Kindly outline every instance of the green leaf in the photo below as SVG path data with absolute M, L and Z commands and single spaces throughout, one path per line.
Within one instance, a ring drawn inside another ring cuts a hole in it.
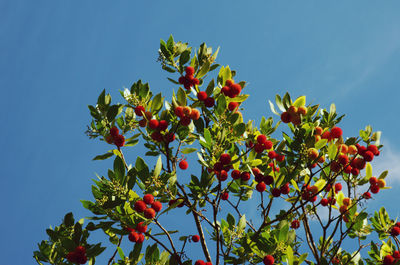
M 197 148 L 185 148 L 181 150 L 182 155 L 183 154 L 187 154 L 197 151 Z
M 280 114 L 276 111 L 274 106 L 272 102 L 269 100 L 270 110 L 271 108 L 271 110 L 274 114 L 278 115 Z
M 177 103 L 181 106 L 186 106 L 187 102 L 186 96 L 186 92 L 180 87 L 178 90 L 177 95 Z
M 320 149 L 322 148 L 327 144 L 328 140 L 326 139 L 321 139 L 315 143 L 315 148 L 319 150 Z
M 336 157 L 337 151 L 338 149 L 336 145 L 334 144 L 330 144 L 328 147 L 328 155 L 330 160 L 334 160 Z
M 72 227 L 73 226 L 75 221 L 74 222 L 74 218 L 72 212 L 70 212 L 65 215 L 63 223 L 68 227 Z
M 207 74 L 210 68 L 210 62 L 208 61 L 206 61 L 201 67 L 199 71 L 196 76 L 198 78 L 200 78 Z
M 163 105 L 163 101 L 161 93 L 157 94 L 153 99 L 151 105 L 151 111 L 152 113 L 156 113 L 161 109 Z
M 246 219 L 245 214 L 243 214 L 238 223 L 238 230 L 240 231 L 244 231 L 244 230 L 246 226 Z
M 234 128 L 235 136 L 239 136 L 238 137 L 242 135 L 244 133 L 246 129 L 246 125 L 244 123 L 240 123 L 234 126 Z
M 204 137 L 206 142 L 210 147 L 212 144 L 212 140 L 210 131 L 206 128 L 204 130 Z
M 285 112 L 286 110 L 283 105 L 281 97 L 278 95 L 276 95 L 275 100 L 278 107 L 282 112 Z
M 125 175 L 125 168 L 123 160 L 118 156 L 117 156 L 114 161 L 113 167 L 115 175 L 115 176 L 118 180 L 122 181 Z
M 293 250 L 289 244 L 286 248 L 286 252 L 287 262 L 288 265 L 293 265 L 294 258 L 293 251 Z
M 366 177 L 365 175 L 366 180 L 369 180 L 372 176 L 372 167 L 370 163 L 368 162 L 366 165 L 366 172 L 365 170 Z
M 289 230 L 289 226 L 287 222 L 285 222 L 285 223 L 279 230 L 279 241 L 284 242 L 286 242 L 288 235 Z
M 162 167 L 162 161 L 161 154 L 158 158 L 154 171 L 154 177 L 158 177 L 161 171 Z
M 221 94 L 217 99 L 216 113 L 220 115 L 225 112 L 226 108 L 227 108 L 227 104 L 225 96 Z
M 109 122 L 112 122 L 115 118 L 121 111 L 122 110 L 121 106 L 117 105 L 113 105 L 108 109 L 107 114 L 107 118 Z
M 190 59 L 190 57 L 191 51 L 189 50 L 185 50 L 180 56 L 179 60 L 179 64 L 182 66 L 187 63 Z
M 227 217 L 227 221 L 229 225 L 231 228 L 235 226 L 236 222 L 234 216 L 232 214 L 228 213 Z
M 306 102 L 306 96 L 301 96 L 297 98 L 293 104 L 293 106 L 297 107 L 304 106 Z
M 388 171 L 386 170 L 382 172 L 378 178 L 381 179 L 385 179 L 388 174 Z
M 131 260 L 135 261 L 139 261 L 140 260 L 139 257 L 141 252 L 142 246 L 144 244 L 140 243 L 142 244 L 135 243 L 137 244 L 134 244 L 134 248 L 132 252 L 131 252 L 129 256 Z
M 112 155 L 113 157 L 113 153 L 111 152 L 107 152 L 107 153 L 100 155 L 97 156 L 92 159 L 95 160 L 104 160 L 111 157 Z

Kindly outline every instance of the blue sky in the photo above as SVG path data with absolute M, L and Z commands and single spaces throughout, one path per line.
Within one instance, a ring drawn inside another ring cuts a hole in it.
M 382 140 L 386 147 L 374 164 L 374 169 L 389 169 L 388 184 L 394 188 L 379 195 L 377 200 L 370 203 L 372 209 L 384 203 L 393 217 L 399 214 L 399 208 L 388 203 L 400 192 L 400 141 L 398 135 L 400 68 L 400 30 L 399 1 L 202 1 L 198 2 L 180 1 L 46 1 L 1 0 L 0 5 L 0 85 L 2 93 L 0 120 L 3 125 L 0 139 L 2 174 L 0 196 L 3 206 L 0 247 L 3 251 L 3 264 L 31 264 L 36 243 L 45 238 L 45 228 L 58 224 L 65 213 L 72 210 L 80 218 L 89 214 L 81 208 L 80 199 L 91 199 L 90 186 L 95 172 L 103 174 L 111 162 L 92 162 L 93 157 L 108 150 L 106 145 L 86 138 L 84 132 L 90 120 L 87 105 L 94 104 L 97 96 L 104 87 L 120 102 L 119 91 L 139 79 L 147 81 L 153 90 L 170 94 L 173 87 L 156 61 L 160 38 L 166 39 L 172 33 L 176 39 L 197 47 L 202 41 L 215 48 L 222 47 L 217 62 L 237 70 L 239 79 L 249 81 L 248 91 L 250 97 L 245 106 L 244 118 L 257 120 L 260 115 L 272 116 L 266 101 L 289 90 L 293 96 L 306 95 L 308 102 L 319 103 L 326 108 L 334 101 L 338 111 L 347 115 L 342 124 L 345 136 L 352 136 L 369 124 L 376 130 L 382 130 Z M 136 155 L 133 151 L 129 156 L 134 161 Z

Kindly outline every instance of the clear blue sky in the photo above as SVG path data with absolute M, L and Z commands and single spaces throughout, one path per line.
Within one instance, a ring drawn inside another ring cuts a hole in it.
M 79 199 L 91 199 L 90 186 L 95 172 L 103 174 L 111 162 L 92 162 L 93 157 L 108 150 L 108 146 L 88 139 L 83 132 L 90 121 L 87 105 L 94 104 L 98 94 L 104 87 L 120 102 L 119 91 L 139 79 L 149 82 L 153 90 L 169 94 L 172 87 L 156 60 L 159 40 L 173 34 L 175 38 L 197 46 L 204 41 L 211 47 L 221 47 L 218 63 L 230 66 L 238 72 L 238 79 L 249 81 L 246 119 L 257 119 L 260 114 L 271 116 L 267 100 L 288 91 L 295 96 L 306 94 L 308 102 L 319 103 L 326 108 L 335 101 L 338 112 L 347 114 L 342 124 L 345 136 L 351 136 L 370 123 L 374 129 L 383 131 L 382 139 L 387 148 L 375 162 L 376 168 L 390 170 L 388 183 L 393 189 L 379 195 L 377 201 L 370 203 L 371 207 L 378 207 L 385 202 L 392 216 L 399 215 L 399 207 L 389 205 L 390 201 L 396 199 L 400 191 L 400 142 L 399 138 L 400 32 L 399 1 L 237 1 L 88 1 L 0 0 L 0 83 L 2 98 L 0 117 L 2 128 L 0 137 L 2 182 L 0 186 L 0 198 L 2 202 L 1 235 L 2 265 L 33 264 L 32 253 L 39 241 L 46 238 L 45 230 L 48 226 L 58 224 L 65 213 L 72 210 L 79 218 L 89 215 L 81 206 Z M 128 155 L 134 160 L 134 152 Z

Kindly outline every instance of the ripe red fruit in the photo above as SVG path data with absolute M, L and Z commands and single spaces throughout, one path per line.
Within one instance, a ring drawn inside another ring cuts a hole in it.
M 145 113 L 145 108 L 143 106 L 139 105 L 140 106 L 136 106 L 135 109 L 135 114 L 138 116 L 143 116 L 144 111 Z
M 185 115 L 183 111 L 183 107 L 181 106 L 177 106 L 174 111 L 175 115 L 180 118 L 184 117 L 184 115 Z
M 274 198 L 275 197 L 279 197 L 281 194 L 281 193 L 280 189 L 276 188 L 273 188 L 271 192 Z
M 370 151 L 365 151 L 363 154 L 364 160 L 368 162 L 372 161 L 374 157 L 374 154 Z
M 332 161 L 330 167 L 330 168 L 332 171 L 338 173 L 336 172 L 340 172 L 341 168 L 341 165 L 336 161 Z
M 333 127 L 330 132 L 333 139 L 334 138 L 340 138 L 342 135 L 342 129 L 338 127 Z
M 298 229 L 300 227 L 300 223 L 299 220 L 296 219 L 292 221 L 291 224 L 291 228 L 296 229 Z
M 205 265 L 212 265 L 212 262 L 205 262 Z
M 397 222 L 395 225 L 395 226 L 400 228 L 400 222 Z
M 221 171 L 223 168 L 223 166 L 221 162 L 218 162 L 214 164 L 213 169 L 216 171 Z
M 383 265 L 389 265 L 394 263 L 394 259 L 393 256 L 389 255 L 386 255 L 383 260 Z
M 221 91 L 225 96 L 229 96 L 230 92 L 230 88 L 227 86 L 223 86 L 225 87 L 222 87 Z
M 164 120 L 160 120 L 157 128 L 159 131 L 165 131 L 168 127 L 168 122 Z
M 325 131 L 321 136 L 321 139 L 327 139 L 329 141 L 333 140 L 332 139 L 331 133 L 329 131 Z
M 143 243 L 145 238 L 143 234 L 138 234 L 138 238 L 136 242 L 136 243 L 140 244 Z
M 130 233 L 128 237 L 129 241 L 133 242 L 137 242 L 139 238 L 139 234 L 134 231 L 130 232 Z
M 273 265 L 275 260 L 274 259 L 272 255 L 268 255 L 264 257 L 263 260 L 264 265 Z
M 241 172 L 238 170 L 233 170 L 231 174 L 232 178 L 235 179 L 239 179 L 240 177 Z
M 219 161 L 224 165 L 230 164 L 231 160 L 231 156 L 229 154 L 225 153 L 221 155 Z
M 228 176 L 227 172 L 224 170 L 222 170 L 217 173 L 217 178 L 219 181 L 223 181 L 227 180 Z
M 234 111 L 239 105 L 239 103 L 237 102 L 230 102 L 228 105 L 229 112 L 230 111 Z
M 179 167 L 180 169 L 185 170 L 188 168 L 188 162 L 186 160 L 182 160 L 181 162 L 180 160 Z
M 335 264 L 339 264 L 340 262 L 339 258 L 335 257 L 332 259 L 332 263 Z
M 168 143 L 173 142 L 175 139 L 175 134 L 173 133 L 169 133 L 165 135 L 165 141 Z
M 145 233 L 147 230 L 147 225 L 144 224 L 144 222 L 139 222 L 136 227 L 136 230 L 141 233 Z
M 367 150 L 372 152 L 374 155 L 378 155 L 379 153 L 379 151 L 376 145 L 369 145 L 367 148 Z
M 287 112 L 283 112 L 281 115 L 281 118 L 282 122 L 287 123 L 289 123 L 291 120 L 291 114 Z
M 336 183 L 334 187 L 335 187 L 335 193 L 336 193 L 342 190 L 342 184 L 340 183 Z
M 251 176 L 249 172 L 242 172 L 240 176 L 240 177 L 242 181 L 246 181 L 250 180 Z
M 193 235 L 192 237 L 192 241 L 195 242 L 199 242 L 200 238 L 200 236 L 198 235 Z
M 113 126 L 110 130 L 110 134 L 112 137 L 116 137 L 119 133 L 119 132 L 118 128 L 114 126 L 114 128 Z
M 154 198 L 152 194 L 146 194 L 145 196 L 144 194 L 143 201 L 147 204 L 152 204 L 154 202 Z
M 204 101 L 208 96 L 206 92 L 205 91 L 201 91 L 197 94 L 197 98 L 201 101 Z
M 396 251 L 393 252 L 393 256 L 396 260 L 396 261 L 400 259 L 400 252 L 396 250 Z
M 268 141 L 265 141 L 263 145 L 264 145 L 265 149 L 268 150 L 272 148 L 273 147 L 273 143 L 271 141 L 267 140 Z
M 397 237 L 400 233 L 400 228 L 396 226 L 395 226 L 391 229 L 390 233 L 393 237 Z
M 204 103 L 207 108 L 210 108 L 214 106 L 215 102 L 214 98 L 210 97 L 209 97 L 205 99 L 204 102 Z
M 373 176 L 373 178 L 372 176 L 369 180 L 369 183 L 372 185 L 377 185 L 378 181 L 378 179 L 377 178 Z
M 180 76 L 178 80 L 178 81 L 180 84 L 184 84 L 186 81 L 185 77 L 184 76 Z
M 136 202 L 135 201 L 134 207 L 136 211 L 141 213 L 142 212 L 147 208 L 147 207 L 145 202 L 141 200 L 140 200 Z
M 143 128 L 147 126 L 147 120 L 145 119 L 143 119 L 138 122 L 139 126 Z
M 352 168 L 351 170 L 351 174 L 355 176 L 358 176 L 359 174 L 359 169 L 355 168 Z
M 226 79 L 225 86 L 231 87 L 229 86 L 232 86 L 234 83 L 234 81 L 230 79 L 228 79 L 227 81 Z
M 192 120 L 198 120 L 200 117 L 200 112 L 196 109 L 192 109 L 189 116 Z
M 260 192 L 264 192 L 266 189 L 266 184 L 263 182 L 261 182 L 256 185 L 256 190 Z
M 289 183 L 286 183 L 286 184 L 280 187 L 280 190 L 281 194 L 285 194 L 285 195 L 289 193 L 290 191 Z
M 230 93 L 231 93 L 230 97 L 233 98 L 240 94 L 240 93 L 242 89 L 243 88 L 239 85 L 241 84 L 232 84 L 230 87 Z
M 267 137 L 265 135 L 261 134 L 257 136 L 257 141 L 259 144 L 263 144 L 267 141 Z
M 265 149 L 264 145 L 262 144 L 257 143 L 256 145 L 255 143 L 254 149 L 256 153 L 260 153 L 264 151 Z
M 154 140 L 156 142 L 162 142 L 163 138 L 161 134 L 160 133 L 156 131 L 157 132 L 153 132 L 151 135 L 152 140 Z
M 162 207 L 162 206 L 161 202 L 157 201 L 155 201 L 151 204 L 151 208 L 152 208 L 157 212 L 161 211 Z
M 182 117 L 180 120 L 180 124 L 183 126 L 188 126 L 191 122 L 191 118 L 186 116 Z
M 152 208 L 148 208 L 144 210 L 144 215 L 147 219 L 151 219 L 155 217 L 156 213 L 154 209 Z
M 221 200 L 227 200 L 229 197 L 229 193 L 227 192 L 223 192 L 221 195 Z
M 338 156 L 338 160 L 340 164 L 344 166 L 348 164 L 349 160 L 347 156 L 347 155 L 342 154 Z
M 195 69 L 191 66 L 187 66 L 185 70 L 185 71 L 188 76 L 193 76 L 193 75 L 195 71 Z
M 350 174 L 352 170 L 352 167 L 350 165 L 346 165 L 348 166 L 345 166 L 343 172 L 347 174 Z
M 159 124 L 158 120 L 154 119 L 151 119 L 149 122 L 149 127 L 153 130 L 157 129 L 159 125 Z
M 324 198 L 322 199 L 321 200 L 321 205 L 325 207 L 326 206 L 328 205 L 328 199 Z
M 118 147 L 123 147 L 125 143 L 125 137 L 122 135 L 117 135 L 114 140 L 115 145 Z
M 277 157 L 277 153 L 273 150 L 268 152 L 268 157 L 271 159 L 275 159 Z
M 202 260 L 197 260 L 194 265 L 205 265 L 205 262 Z
M 272 176 L 271 175 L 267 175 L 263 177 L 263 181 L 266 185 L 270 185 L 272 184 L 274 180 Z
M 378 185 L 371 185 L 371 189 L 370 187 L 371 192 L 375 194 L 379 193 L 380 188 L 379 187 Z
M 283 155 L 277 154 L 276 159 L 276 161 L 281 162 L 283 162 L 285 160 L 285 156 Z
M 371 194 L 369 192 L 365 192 L 363 195 L 364 198 L 366 199 L 370 199 L 371 198 Z

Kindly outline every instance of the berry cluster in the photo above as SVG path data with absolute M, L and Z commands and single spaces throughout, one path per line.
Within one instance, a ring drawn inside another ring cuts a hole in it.
M 287 123 L 293 122 L 291 123 L 294 125 L 299 125 L 301 122 L 301 116 L 303 116 L 307 114 L 307 108 L 304 106 L 297 107 L 295 106 L 290 106 L 287 110 L 281 114 L 281 118 L 282 122 Z
M 221 154 L 221 155 L 218 162 L 215 163 L 213 167 L 213 170 L 216 175 L 216 176 L 219 181 L 223 181 L 227 180 L 228 176 L 228 172 L 234 167 L 230 164 L 231 162 L 231 157 L 229 154 L 225 153 L 223 154 Z M 212 170 L 208 170 L 211 172 L 212 172 Z M 249 178 L 250 180 L 250 175 Z
M 396 250 L 397 251 L 394 251 L 392 255 L 386 255 L 383 260 L 383 265 L 386 265 L 397 264 L 398 261 L 400 261 L 400 252 Z
M 153 195 L 149 194 L 145 194 L 147 195 L 144 195 L 143 200 L 136 201 L 134 205 L 134 209 L 138 212 L 140 213 L 144 213 L 145 218 L 149 219 L 153 219 L 155 217 L 156 213 L 157 212 L 161 211 L 162 207 L 162 206 L 161 202 L 157 201 L 155 201 Z M 152 207 L 147 207 L 147 205 L 149 205 Z
M 394 237 L 398 237 L 396 236 L 400 235 L 400 222 L 397 222 L 391 229 L 390 234 Z
M 271 141 L 267 140 L 267 138 L 265 135 L 261 134 L 259 135 L 258 135 L 256 139 L 257 141 L 258 142 L 254 145 L 254 149 L 256 153 L 261 153 L 265 150 L 269 150 L 273 147 L 273 143 Z
M 189 66 L 185 69 L 186 74 L 184 75 L 186 76 L 181 76 L 178 81 L 180 84 L 184 85 L 185 89 L 189 90 L 190 88 L 196 86 L 194 85 L 199 85 L 199 80 L 196 78 L 194 78 L 194 74 L 195 70 L 193 67 Z
M 208 108 L 210 108 L 214 106 L 215 105 L 215 101 L 214 98 L 208 96 L 206 92 L 205 91 L 201 91 L 197 94 L 197 98 L 200 99 L 198 100 L 204 102 L 204 105 Z
M 141 222 L 137 224 L 135 229 L 131 228 L 126 228 L 126 229 L 129 233 L 128 239 L 132 242 L 139 243 L 143 243 L 145 238 L 143 234 L 147 231 L 147 225 L 144 224 L 144 222 Z
M 177 106 L 174 111 L 175 115 L 180 118 L 180 124 L 183 126 L 187 126 L 190 124 L 191 120 L 198 120 L 200 117 L 200 113 L 197 109 L 187 106 L 181 107 L 183 106 Z
M 233 98 L 237 97 L 240 93 L 242 89 L 241 85 L 237 83 L 233 83 L 235 82 L 232 80 L 226 80 L 225 85 L 226 86 L 222 87 L 221 92 L 226 96 Z
M 299 220 L 296 219 L 291 222 L 291 226 L 290 227 L 294 229 L 298 229 L 300 226 L 300 224 Z
M 74 251 L 68 253 L 66 257 L 68 261 L 73 263 L 80 264 L 85 264 L 87 261 L 86 250 L 84 246 L 77 246 Z
M 381 190 L 379 189 L 382 188 L 386 186 L 386 183 L 384 179 L 378 179 L 375 177 L 371 177 L 369 180 L 370 185 L 370 189 L 372 193 L 376 194 L 377 193 Z
M 119 134 L 119 132 L 118 128 L 114 126 L 110 129 L 110 133 L 106 138 L 106 142 L 110 144 L 114 144 L 118 147 L 120 147 L 124 146 L 125 142 L 125 138 L 124 136 Z

